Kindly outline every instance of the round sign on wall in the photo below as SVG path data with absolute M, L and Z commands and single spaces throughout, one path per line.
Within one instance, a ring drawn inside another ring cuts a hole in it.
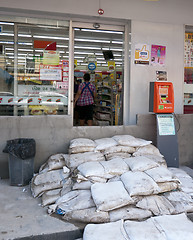
M 88 64 L 88 69 L 92 71 L 96 69 L 96 64 L 93 62 L 92 62 Z

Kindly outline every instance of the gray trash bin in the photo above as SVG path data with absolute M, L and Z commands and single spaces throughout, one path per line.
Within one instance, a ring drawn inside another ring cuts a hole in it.
M 28 185 L 33 176 L 34 170 L 34 158 L 36 150 L 36 146 L 35 141 L 34 139 L 20 138 L 19 139 L 9 140 L 8 139 L 7 144 L 3 152 L 8 153 L 9 153 L 9 171 L 10 185 L 15 186 L 21 186 Z

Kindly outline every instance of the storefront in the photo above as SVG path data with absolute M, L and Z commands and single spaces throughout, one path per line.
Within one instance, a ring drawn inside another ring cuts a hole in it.
M 70 115 L 73 119 L 74 77 L 79 80 L 79 82 L 83 80 L 83 74 L 88 71 L 91 76 L 91 82 L 94 83 L 97 91 L 97 98 L 95 99 L 94 116 L 94 125 L 98 126 L 123 125 L 124 78 L 125 50 L 129 53 L 130 43 L 130 30 L 125 34 L 125 24 L 114 25 L 99 23 L 78 22 L 70 20 L 46 20 L 38 18 L 16 18 L 7 17 L 7 21 L 1 21 L 0 24 L 0 109 L 0 116 L 18 116 L 41 115 Z M 126 64 L 128 64 L 130 56 L 127 56 Z

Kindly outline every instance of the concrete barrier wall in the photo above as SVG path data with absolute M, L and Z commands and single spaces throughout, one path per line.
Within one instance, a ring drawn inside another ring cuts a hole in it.
M 95 139 L 106 137 L 111 137 L 118 134 L 127 134 L 153 141 L 156 145 L 156 128 L 155 117 L 152 113 L 147 115 L 137 115 L 137 125 L 123 126 L 108 126 L 102 127 L 98 126 L 88 127 L 72 127 L 70 116 L 38 116 L 16 117 L 0 117 L 0 130 L 1 134 L 0 143 L 0 178 L 8 178 L 8 154 L 2 152 L 2 151 L 6 145 L 7 140 L 18 138 L 34 138 L 36 142 L 35 171 L 36 173 L 40 166 L 47 160 L 50 155 L 61 152 L 66 153 L 68 152 L 69 141 L 74 138 L 83 137 Z M 180 125 L 180 129 L 178 133 L 180 164 L 192 165 L 193 159 L 193 114 L 188 115 L 177 115 Z M 177 128 L 179 128 L 177 121 L 176 123 Z

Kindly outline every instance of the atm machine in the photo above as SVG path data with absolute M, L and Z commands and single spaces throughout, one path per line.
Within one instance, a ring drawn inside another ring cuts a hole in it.
M 154 112 L 156 116 L 157 134 L 157 147 L 166 160 L 168 167 L 179 167 L 179 162 L 178 143 L 174 117 L 174 95 L 173 84 L 170 82 L 150 82 L 149 108 L 149 112 Z

